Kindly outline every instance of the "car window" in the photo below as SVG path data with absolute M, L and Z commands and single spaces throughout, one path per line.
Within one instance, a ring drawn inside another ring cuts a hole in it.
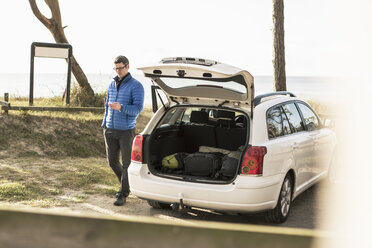
M 201 79 L 182 77 L 159 77 L 160 80 L 166 85 L 171 88 L 177 89 L 182 88 L 192 87 L 205 86 L 221 88 L 223 88 L 235 91 L 242 94 L 246 94 L 247 91 L 246 84 L 238 81 L 236 78 L 224 79 L 217 80 L 209 78 L 199 78 Z
M 267 119 L 268 135 L 270 139 L 273 138 L 284 135 L 289 134 L 293 133 L 292 132 L 289 121 L 288 120 L 284 111 L 281 106 L 280 106 L 273 108 L 269 111 L 267 115 Z
M 270 139 L 273 138 L 280 136 L 283 134 L 283 130 L 282 119 L 281 109 L 280 107 L 276 107 L 271 109 L 270 109 L 267 114 L 267 122 L 268 136 Z
M 309 109 L 309 107 L 307 105 L 300 103 L 298 103 L 299 108 L 302 113 L 304 119 L 305 125 L 308 131 L 316 130 L 319 126 L 319 122 L 317 117 L 310 107 Z
M 290 127 L 293 132 L 297 132 L 304 131 L 304 127 L 303 126 L 301 117 L 294 103 L 291 103 L 283 105 L 283 110 L 285 114 L 288 119 Z
M 171 124 L 169 123 L 176 112 L 176 108 L 173 109 L 169 111 L 168 111 L 166 115 L 162 121 L 162 124 Z
M 286 116 L 286 115 L 283 110 L 281 106 L 280 108 L 282 116 L 283 126 L 283 135 L 289 134 L 292 133 L 291 130 L 290 125 Z
M 201 109 L 199 108 L 187 108 L 184 113 L 182 118 L 182 122 L 187 123 L 191 122 L 190 121 L 191 112 L 194 111 L 198 111 Z

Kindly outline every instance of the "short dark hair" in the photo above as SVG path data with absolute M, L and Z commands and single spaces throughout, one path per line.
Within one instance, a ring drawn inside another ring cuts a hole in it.
M 116 57 L 114 63 L 116 64 L 123 63 L 125 66 L 129 64 L 129 60 L 124 56 L 122 55 L 120 55 Z

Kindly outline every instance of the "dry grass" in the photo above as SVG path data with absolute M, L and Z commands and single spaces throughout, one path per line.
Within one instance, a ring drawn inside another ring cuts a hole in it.
M 83 201 L 90 194 L 95 194 L 114 195 L 118 188 L 119 184 L 117 179 L 108 166 L 105 158 L 88 158 L 84 159 L 78 158 L 69 158 L 58 160 L 50 160 L 46 158 L 20 159 L 4 159 L 0 165 L 0 202 L 20 203 L 28 205 L 45 207 L 58 206 L 63 206 L 69 203 Z
M 8 115 L 0 115 L 0 203 L 19 204 L 42 207 L 66 206 L 71 203 L 82 202 L 90 195 L 114 195 L 119 187 L 118 180 L 107 164 L 103 137 L 101 125 L 103 114 L 85 112 L 79 113 L 54 112 L 10 111 Z M 137 121 L 137 132 L 141 132 L 152 115 L 151 109 L 144 109 Z M 21 99 L 11 104 L 16 105 L 28 105 Z
M 307 101 L 310 105 L 318 114 L 325 115 L 332 115 L 336 113 L 338 108 L 338 106 L 337 105 L 333 103 L 316 101 L 310 100 L 311 101 Z

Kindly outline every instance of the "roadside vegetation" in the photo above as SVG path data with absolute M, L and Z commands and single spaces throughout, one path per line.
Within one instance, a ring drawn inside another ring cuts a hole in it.
M 104 112 L 100 113 L 81 112 L 77 113 L 41 111 L 9 111 L 9 114 L 0 114 L 0 203 L 28 205 L 38 207 L 68 206 L 69 204 L 82 202 L 90 196 L 99 195 L 114 195 L 119 187 L 118 180 L 107 164 L 105 153 L 105 147 L 101 125 Z M 152 115 L 151 108 L 145 108 L 137 120 L 137 133 L 141 132 Z M 60 98 L 34 99 L 34 106 L 64 106 Z M 13 106 L 28 105 L 27 98 L 12 98 L 10 102 Z
M 327 102 L 313 101 L 315 100 L 310 100 L 308 101 L 307 101 L 312 108 L 316 111 L 316 113 L 320 115 L 320 117 L 327 116 L 333 116 L 337 113 L 338 107 L 335 103 Z

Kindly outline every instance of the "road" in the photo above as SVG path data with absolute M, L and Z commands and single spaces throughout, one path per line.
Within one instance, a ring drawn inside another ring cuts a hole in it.
M 322 182 L 306 190 L 294 200 L 288 220 L 282 224 L 273 224 L 266 222 L 265 217 L 263 213 L 239 215 L 235 214 L 224 214 L 208 210 L 196 208 L 189 208 L 181 210 L 170 210 L 154 209 L 148 205 L 146 201 L 142 200 L 130 195 L 125 205 L 120 207 L 113 206 L 114 197 L 107 197 L 99 199 L 97 197 L 93 197 L 83 204 L 78 204 L 75 209 L 71 209 L 75 212 L 88 213 L 98 215 L 100 214 L 116 216 L 151 216 L 176 222 L 186 222 L 190 220 L 196 220 L 248 224 L 267 225 L 288 227 L 314 229 L 319 227 L 319 223 L 324 219 L 324 212 L 328 207 L 321 207 L 322 197 L 325 193 L 332 195 L 331 189 L 328 184 Z
M 225 222 L 245 224 L 272 225 L 277 226 L 292 227 L 313 229 L 318 227 L 322 217 L 322 209 L 325 210 L 320 206 L 322 195 L 326 189 L 324 184 L 320 184 L 312 187 L 299 196 L 294 200 L 288 220 L 283 224 L 274 224 L 266 222 L 264 213 L 238 215 L 228 214 L 223 214 L 216 212 L 202 209 L 194 208 L 177 211 L 152 209 L 150 213 L 154 216 L 164 215 L 169 217 L 169 219 L 176 218 L 187 220 L 191 219 L 196 220 L 210 221 Z

